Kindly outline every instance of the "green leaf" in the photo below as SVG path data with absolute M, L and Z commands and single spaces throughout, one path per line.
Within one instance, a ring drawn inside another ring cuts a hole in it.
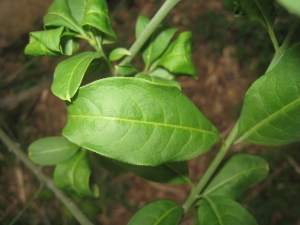
M 67 1 L 72 17 L 76 20 L 77 24 L 81 25 L 85 14 L 85 10 L 86 6 L 88 0 L 69 0 Z
M 77 32 L 81 34 L 86 35 L 85 34 L 83 30 L 73 17 L 70 10 L 68 3 L 66 0 L 54 0 L 48 11 L 48 12 L 44 18 L 44 24 L 46 29 L 53 27 L 65 27 L 69 29 Z
M 165 51 L 175 33 L 176 33 L 177 29 L 171 28 L 167 29 L 162 27 L 159 27 L 150 37 L 141 50 L 143 59 L 146 65 L 146 70 L 148 69 L 151 64 L 152 63 Z M 147 17 L 141 16 L 138 19 L 136 27 L 136 37 L 138 38 L 139 36 L 146 27 L 150 21 Z
M 25 51 L 24 51 L 26 55 L 39 56 L 61 56 L 61 53 L 59 52 L 52 51 L 46 48 L 43 44 L 38 41 L 33 41 L 35 42 L 30 43 L 26 46 Z
M 61 162 L 66 160 L 73 156 L 79 149 L 80 147 L 74 144 L 65 138 L 63 137 L 47 137 L 34 141 L 28 148 L 28 154 L 30 159 L 34 162 L 41 165 L 54 165 Z
M 243 12 L 239 3 L 239 1 L 235 0 L 226 0 L 225 4 L 224 5 L 225 9 L 233 13 L 234 15 L 234 16 L 238 17 L 239 16 L 244 15 L 244 12 Z
M 168 80 L 174 80 L 175 76 L 175 75 L 171 73 L 167 70 L 163 68 L 159 67 L 149 73 L 149 76 L 153 77 L 157 77 Z
M 154 83 L 165 85 L 172 86 L 176 87 L 181 90 L 181 86 L 180 85 L 177 81 L 164 79 L 159 77 L 151 76 L 144 74 L 140 74 L 136 76 L 138 78 L 147 80 Z
M 300 44 L 297 45 L 287 50 L 283 57 L 275 67 L 269 72 L 254 82 L 247 92 L 239 121 L 238 140 L 235 142 L 248 142 L 258 144 L 275 146 L 287 144 L 298 141 L 300 140 L 300 78 L 299 74 L 300 68 Z
M 64 28 L 65 27 L 61 27 L 59 28 L 50 30 L 42 31 L 30 32 L 30 43 L 32 43 L 36 41 L 40 42 L 43 45 L 48 49 L 52 51 L 62 52 L 61 51 L 60 41 Z
M 202 154 L 207 150 L 220 138 L 217 130 L 211 123 L 197 108 L 178 88 L 174 87 L 156 84 L 141 79 L 116 77 L 103 79 L 85 86 L 79 89 L 78 93 L 72 102 L 67 104 L 68 120 L 62 134 L 75 143 L 100 154 L 120 161 L 133 164 L 155 166 L 166 162 L 183 161 L 197 156 Z
M 267 175 L 269 170 L 268 165 L 266 161 L 260 157 L 254 155 L 246 154 L 238 154 L 231 157 L 226 163 L 217 173 L 215 177 L 213 178 L 205 189 L 202 195 L 209 196 L 222 196 L 234 199 L 236 199 L 243 191 L 264 179 Z
M 107 44 L 116 42 L 117 41 L 117 37 L 114 31 L 113 30 L 109 16 L 108 8 L 107 4 L 105 0 L 89 0 L 87 3 L 84 18 L 82 22 L 82 26 L 84 26 L 88 25 L 98 29 L 99 31 L 103 32 L 103 44 Z
M 245 13 L 249 20 L 253 21 L 257 21 L 261 23 L 264 27 L 268 28 L 272 27 L 276 16 L 276 11 L 275 7 L 274 2 L 273 0 L 238 0 L 240 6 L 243 12 Z
M 58 64 L 54 73 L 54 78 L 51 89 L 54 94 L 61 99 L 70 101 L 71 98 L 75 95 L 88 68 L 94 59 L 102 57 L 104 55 L 100 52 L 84 52 L 69 58 L 65 60 Z
M 144 179 L 155 182 L 171 184 L 191 183 L 189 177 L 188 166 L 186 161 L 178 162 L 172 162 L 163 164 L 155 167 L 149 166 L 144 166 L 128 164 L 99 155 L 98 154 L 97 159 L 103 167 L 113 172 L 122 172 L 129 171 L 138 176 Z
M 54 173 L 54 180 L 55 184 L 58 188 L 78 194 L 80 196 L 99 197 L 99 190 L 97 185 L 93 185 L 91 190 L 89 185 L 90 181 L 89 182 L 91 172 L 88 161 L 87 156 L 87 151 L 85 150 L 79 152 L 71 158 L 56 165 Z
M 115 49 L 110 53 L 109 57 L 109 61 L 116 61 L 120 59 L 125 56 L 130 56 L 131 54 L 127 49 L 123 48 L 117 48 Z
M 250 213 L 242 206 L 238 203 L 233 200 L 220 196 L 215 196 L 211 197 L 205 197 L 200 203 L 198 210 L 198 225 L 257 225 L 257 223 Z
M 182 32 L 175 41 L 171 43 L 171 44 L 166 51 L 159 60 L 158 65 L 163 67 L 167 69 L 172 73 L 174 73 L 180 75 L 189 75 L 195 77 L 193 78 L 197 78 L 196 73 L 192 59 L 191 50 L 191 33 L 189 32 Z
M 129 76 L 134 74 L 138 72 L 136 68 L 131 64 L 129 63 L 125 63 L 127 64 L 120 65 L 116 65 L 115 68 L 119 74 L 121 74 L 123 76 Z
M 157 200 L 150 203 L 145 206 L 138 211 L 131 219 L 127 224 L 128 225 L 142 225 L 140 224 L 147 225 L 177 225 L 183 213 L 181 206 L 177 203 L 171 200 L 165 199 L 163 200 Z
M 299 18 L 300 16 L 300 5 L 298 0 L 278 0 L 279 3 L 291 13 L 297 15 Z
M 69 36 L 64 36 L 61 38 L 61 42 L 62 50 L 63 54 L 70 56 L 71 55 L 79 49 L 79 43 L 77 38 L 73 38 Z

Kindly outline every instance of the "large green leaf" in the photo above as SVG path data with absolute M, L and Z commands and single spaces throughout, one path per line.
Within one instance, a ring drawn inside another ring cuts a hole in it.
M 28 148 L 28 154 L 30 159 L 34 162 L 41 165 L 53 165 L 59 163 L 68 159 L 74 155 L 79 149 L 80 147 L 70 142 L 70 141 L 63 137 L 47 137 L 34 141 Z
M 279 63 L 269 72 L 254 82 L 247 92 L 239 121 L 238 140 L 235 142 L 247 142 L 265 145 L 270 145 L 274 146 L 278 145 L 282 145 L 298 141 L 300 140 L 300 77 L 299 73 L 300 69 L 300 43 L 287 51 Z
M 299 0 L 278 0 L 278 2 L 290 12 L 298 16 L 299 18 L 300 16 L 300 7 Z
M 218 172 L 216 175 L 205 189 L 202 195 L 209 196 L 215 196 L 217 195 L 235 199 L 245 190 L 250 187 L 259 182 L 267 176 L 269 170 L 268 165 L 266 161 L 260 157 L 254 155 L 246 154 L 239 154 L 231 157 L 226 163 Z
M 162 225 L 174 225 L 178 224 L 183 212 L 181 206 L 177 203 L 171 200 L 165 199 L 163 200 L 158 200 L 150 203 L 145 206 L 138 211 L 131 219 L 127 224 L 128 225 Z
M 67 1 L 72 17 L 76 20 L 77 24 L 81 25 L 84 17 L 86 5 L 88 0 L 69 0 Z
M 84 34 L 84 32 L 80 25 L 79 25 L 73 17 L 70 10 L 68 3 L 66 0 L 54 0 L 48 11 L 48 12 L 44 18 L 44 22 L 45 28 L 54 27 L 61 27 L 63 26 L 79 33 Z
M 67 59 L 58 64 L 55 70 L 54 74 L 54 78 L 51 89 L 54 94 L 61 99 L 70 101 L 70 100 L 74 95 L 78 89 L 85 74 L 88 68 L 94 59 L 102 57 L 104 53 L 98 52 L 84 52 Z
M 171 28 L 167 29 L 160 26 L 150 37 L 141 50 L 143 59 L 146 65 L 146 69 L 148 69 L 151 64 L 152 63 L 165 51 L 175 33 L 176 33 L 177 29 Z M 142 32 L 150 22 L 150 21 L 151 20 L 144 16 L 139 16 L 136 27 L 136 37 L 138 38 Z
M 165 68 L 169 70 L 169 71 L 178 75 L 189 75 L 194 77 L 197 78 L 195 69 L 192 58 L 191 51 L 191 33 L 189 32 L 182 32 L 175 41 L 171 43 L 171 44 L 161 57 L 159 60 L 157 65 Z
M 250 213 L 238 203 L 231 199 L 225 197 L 219 196 L 215 196 L 211 197 L 207 197 L 201 200 L 198 210 L 198 225 L 257 225 L 257 223 Z
M 56 165 L 54 173 L 54 181 L 56 186 L 64 190 L 69 191 L 72 193 L 76 193 L 77 195 L 82 196 L 97 197 L 99 194 L 99 190 L 97 185 L 92 185 L 92 191 L 90 188 L 90 176 L 91 172 L 88 161 L 87 156 L 87 150 L 82 150 L 84 151 L 79 152 L 71 158 Z
M 142 178 L 150 181 L 162 183 L 173 184 L 190 183 L 187 161 L 177 162 L 172 162 L 153 167 L 151 166 L 144 166 L 128 164 L 99 155 L 97 159 L 103 167 L 111 171 L 116 172 L 122 172 L 129 171 L 138 176 Z
M 272 28 L 276 16 L 276 12 L 273 0 L 238 0 L 238 4 L 239 4 L 242 10 L 251 21 L 257 21 L 267 28 Z
M 99 30 L 104 34 L 102 38 L 103 40 L 103 44 L 114 43 L 117 39 L 117 37 L 115 33 L 112 28 L 111 22 L 109 16 L 108 8 L 107 4 L 105 0 L 89 0 L 87 3 L 84 18 L 82 22 L 82 26 L 84 26 L 88 25 L 98 29 Z
M 78 93 L 72 102 L 67 104 L 68 120 L 62 134 L 75 143 L 100 154 L 123 162 L 140 165 L 148 165 L 155 166 L 167 162 L 187 160 L 202 154 L 207 150 L 220 138 L 217 130 L 211 123 L 197 108 L 178 88 L 169 86 L 161 85 L 135 78 L 108 78 L 97 81 L 79 89 Z

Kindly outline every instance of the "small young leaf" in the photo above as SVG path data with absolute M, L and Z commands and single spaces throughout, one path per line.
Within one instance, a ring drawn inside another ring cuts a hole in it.
M 127 49 L 123 48 L 116 48 L 118 49 L 114 49 L 110 54 L 109 57 L 109 61 L 116 61 L 120 59 L 125 56 L 130 56 L 131 54 Z
M 34 141 L 28 148 L 28 154 L 30 159 L 34 162 L 41 165 L 54 165 L 61 162 L 66 160 L 73 156 L 79 149 L 80 147 L 74 144 L 65 138 L 63 137 L 47 137 Z
M 77 24 L 81 25 L 84 17 L 86 5 L 87 0 L 69 0 L 67 1 L 72 17 L 76 20 Z
M 181 162 L 172 162 L 163 164 L 155 167 L 134 165 L 125 163 L 109 158 L 100 155 L 96 155 L 98 161 L 99 160 L 102 166 L 110 171 L 115 172 L 125 172 L 129 171 L 138 176 L 144 179 L 154 182 L 164 183 L 171 184 L 179 184 L 183 183 L 190 182 L 189 178 L 188 167 L 187 163 L 185 161 Z
M 136 76 L 137 78 L 144 79 L 150 81 L 154 83 L 165 85 L 177 87 L 180 91 L 181 89 L 180 85 L 177 81 L 164 79 L 159 77 L 151 76 L 144 74 L 140 74 Z
M 238 2 L 242 10 L 251 21 L 257 21 L 267 28 L 270 27 L 272 28 L 276 15 L 276 11 L 275 7 L 274 2 L 273 0 L 238 0 Z
M 68 3 L 66 0 L 54 0 L 48 11 L 48 12 L 44 18 L 44 24 L 46 29 L 49 27 L 65 27 L 73 31 L 75 31 L 79 33 L 84 34 L 84 32 L 80 25 L 79 25 L 73 17 L 70 10 Z
M 64 29 L 64 27 L 60 27 L 60 28 L 50 30 L 42 31 L 31 32 L 30 35 L 30 43 L 32 43 L 36 41 L 40 42 L 43 45 L 48 49 L 52 51 L 61 52 L 60 40 Z
M 156 166 L 166 162 L 183 161 L 201 155 L 213 145 L 220 138 L 217 130 L 211 123 L 185 95 L 176 87 L 161 85 L 135 78 L 126 78 L 119 77 L 115 78 L 108 78 L 100 80 L 80 88 L 72 103 L 67 103 L 68 121 L 63 131 L 63 135 L 75 143 L 100 154 L 123 162 L 140 165 Z
M 55 184 L 58 188 L 78 194 L 80 196 L 98 197 L 99 193 L 99 188 L 95 185 L 92 186 L 92 191 L 90 188 L 89 181 L 91 172 L 88 161 L 87 156 L 87 151 L 86 150 L 79 152 L 71 158 L 56 165 L 54 173 L 54 180 Z
M 162 200 L 157 200 L 152 202 L 148 204 L 142 208 L 136 213 L 135 214 L 127 224 L 128 225 L 142 225 L 140 224 L 147 225 L 177 225 L 183 213 L 181 206 L 177 203 L 171 200 L 165 199 Z
M 39 56 L 61 56 L 61 53 L 59 52 L 52 51 L 46 48 L 43 44 L 38 41 L 33 41 L 35 42 L 30 43 L 26 46 L 25 51 L 24 51 L 26 55 Z
M 148 69 L 151 64 L 152 63 L 165 51 L 175 33 L 176 33 L 177 29 L 171 28 L 167 29 L 162 27 L 159 27 L 150 37 L 141 50 L 143 59 L 146 65 L 146 69 Z M 136 37 L 138 38 L 141 33 L 146 27 L 150 21 L 147 17 L 141 16 L 138 19 L 136 27 Z
M 257 225 L 257 223 L 250 213 L 242 206 L 238 203 L 228 198 L 220 196 L 214 196 L 212 197 L 206 197 L 200 201 L 198 209 L 198 224 L 201 225 Z
M 193 78 L 197 78 L 196 73 L 192 59 L 191 50 L 191 33 L 189 32 L 182 32 L 175 41 L 171 43 L 171 44 L 166 51 L 159 60 L 157 65 L 163 67 L 167 69 L 172 73 L 174 73 L 178 75 L 189 75 L 195 77 Z
M 79 49 L 79 44 L 78 39 L 68 36 L 64 36 L 61 38 L 61 42 L 62 50 L 63 54 L 70 56 L 71 55 Z
M 98 29 L 99 31 L 103 32 L 103 44 L 107 44 L 116 42 L 117 41 L 117 37 L 115 33 L 112 28 L 111 22 L 109 18 L 108 6 L 105 0 L 89 0 L 86 5 L 85 15 L 83 20 L 82 22 L 82 26 L 86 26 L 88 25 Z
M 287 144 L 298 141 L 300 140 L 300 78 L 299 74 L 300 68 L 300 44 L 297 45 L 287 50 L 282 58 L 276 66 L 269 72 L 254 82 L 247 92 L 239 121 L 238 138 L 236 142 L 248 142 L 258 144 L 275 146 Z
M 279 3 L 291 13 L 297 15 L 299 18 L 300 16 L 300 5 L 298 0 L 278 0 Z
M 267 176 L 269 170 L 268 165 L 266 161 L 260 157 L 254 155 L 246 154 L 238 154 L 231 157 L 222 168 L 218 171 L 216 175 L 204 190 L 203 195 L 208 196 L 222 196 L 230 198 L 235 199 L 245 190 L 250 187 L 259 182 Z
M 127 63 L 125 64 L 117 66 L 116 64 L 115 68 L 117 71 L 117 72 L 123 76 L 129 76 L 134 74 L 138 72 L 136 68 L 131 64 L 129 63 Z
M 54 73 L 54 78 L 51 89 L 54 94 L 61 99 L 70 101 L 70 100 L 75 94 L 78 89 L 85 74 L 89 66 L 94 59 L 99 58 L 103 56 L 101 52 L 84 52 L 67 59 L 59 63 Z
M 149 73 L 149 76 L 163 78 L 161 79 L 169 80 L 173 80 L 175 79 L 175 75 L 171 73 L 167 70 L 163 68 L 159 67 Z

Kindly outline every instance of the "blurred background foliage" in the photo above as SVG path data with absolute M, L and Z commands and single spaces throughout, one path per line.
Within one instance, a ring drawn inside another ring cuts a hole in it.
M 183 91 L 216 126 L 224 137 L 228 134 L 241 109 L 243 97 L 247 89 L 256 78 L 263 74 L 274 54 L 271 42 L 265 29 L 258 23 L 250 22 L 244 17 L 236 18 L 224 10 L 222 0 L 187 0 L 181 2 L 164 21 L 165 25 L 179 28 L 180 31 L 191 30 L 193 34 L 193 57 L 199 79 L 178 78 Z M 31 142 L 41 137 L 59 135 L 66 121 L 64 103 L 53 96 L 49 88 L 55 67 L 62 58 L 33 57 L 25 56 L 23 52 L 29 37 L 28 32 L 42 29 L 42 18 L 52 0 L 39 1 L 29 0 L 0 0 L 0 125 L 15 142 L 25 151 Z M 258 154 L 267 160 L 270 166 L 270 174 L 268 178 L 245 193 L 239 200 L 254 216 L 261 225 L 300 225 L 300 166 L 300 143 L 278 148 L 264 147 L 245 144 L 234 146 L 230 153 L 243 152 Z M 100 197 L 96 199 L 82 199 L 72 196 L 86 215 L 95 223 L 104 225 L 125 224 L 137 209 L 150 201 L 160 198 L 171 198 L 182 204 L 190 191 L 186 185 L 169 186 L 148 182 L 129 174 L 108 171 L 102 168 L 95 154 L 90 154 L 93 181 L 100 186 Z M 0 142 L 0 224 L 9 224 L 17 216 L 30 200 L 35 200 L 28 207 L 15 224 L 60 224 L 78 224 L 73 217 L 51 191 L 43 187 L 39 189 L 40 183 L 35 176 Z M 120 39 L 117 43 L 107 47 L 107 52 L 116 47 L 129 48 L 135 39 L 134 32 L 135 21 L 140 13 L 151 18 L 163 2 L 163 0 L 111 0 L 108 1 L 114 28 Z M 278 17 L 275 22 L 275 30 L 279 43 L 281 43 L 295 18 L 277 5 Z M 196 183 L 214 155 L 217 148 L 213 148 L 210 152 L 189 162 L 191 179 Z M 101 68 L 91 76 L 86 78 L 86 82 L 102 77 L 107 72 Z M 193 219 L 194 215 L 191 211 L 191 218 L 184 219 L 182 224 L 194 224 Z M 54 168 L 46 167 L 42 170 L 51 177 Z M 142 68 L 141 61 L 138 57 L 133 62 L 138 68 Z M 90 48 L 82 43 L 82 50 Z

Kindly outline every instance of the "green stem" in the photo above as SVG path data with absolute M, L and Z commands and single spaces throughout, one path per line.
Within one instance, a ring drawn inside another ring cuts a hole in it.
M 191 207 L 202 191 L 209 181 L 228 151 L 232 144 L 237 134 L 238 130 L 238 122 L 237 122 L 231 131 L 225 142 L 222 146 L 218 153 L 204 174 L 195 188 L 194 188 L 185 202 L 182 206 L 185 214 Z
M 155 30 L 162 21 L 175 6 L 177 4 L 182 0 L 167 0 L 162 6 L 141 34 L 134 43 L 129 50 L 131 54 L 131 55 L 125 58 L 120 64 L 121 65 L 128 63 L 130 63 L 133 58 Z
M 72 214 L 77 220 L 80 224 L 89 225 L 93 225 L 86 217 L 82 212 L 75 204 L 72 200 L 67 197 L 62 191 L 55 186 L 53 180 L 42 173 L 34 163 L 30 161 L 30 160 L 23 151 L 19 148 L 17 146 L 6 134 L 0 127 L 0 139 L 7 147 L 9 149 L 35 174 L 38 179 L 45 184 L 46 188 L 47 187 L 63 202 L 66 207 Z
M 266 73 L 273 69 L 281 59 L 283 56 L 285 52 L 289 47 L 294 36 L 296 31 L 298 31 L 298 29 L 300 25 L 300 19 L 297 19 L 294 23 L 292 27 L 286 37 L 283 43 L 275 54 L 268 68 L 267 69 Z
M 269 35 L 274 47 L 276 53 L 277 52 L 278 52 L 279 47 L 274 31 L 272 27 L 268 25 L 268 31 Z

